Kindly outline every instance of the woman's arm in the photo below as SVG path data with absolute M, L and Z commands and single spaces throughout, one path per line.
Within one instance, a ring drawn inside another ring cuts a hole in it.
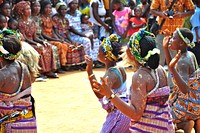
M 131 102 L 129 103 L 124 102 L 122 99 L 117 96 L 114 96 L 113 98 L 113 94 L 108 84 L 108 77 L 104 78 L 106 79 L 101 78 L 102 83 L 99 83 L 95 80 L 93 80 L 93 90 L 100 93 L 100 94 L 104 95 L 108 98 L 110 98 L 112 95 L 111 101 L 117 108 L 118 109 L 124 114 L 135 121 L 138 121 L 141 117 L 143 113 L 146 106 L 146 83 L 140 81 L 144 81 L 143 76 L 139 76 L 139 74 L 137 73 L 135 73 L 132 78 L 132 87 L 133 89 L 131 91 Z
M 109 31 L 109 26 L 103 22 L 100 18 L 98 14 L 98 2 L 93 2 L 91 6 L 93 15 L 96 21 L 103 26 L 106 30 L 107 31 Z
M 171 57 L 169 50 L 169 41 L 171 37 L 170 35 L 170 31 L 169 30 L 165 30 L 164 32 L 165 36 L 163 40 L 163 47 L 166 60 L 167 65 L 169 65 L 170 62 L 172 58 Z
M 82 37 L 86 37 L 86 35 L 77 31 L 76 29 L 71 26 L 70 27 L 69 31 L 74 33 L 75 34 L 76 34 Z

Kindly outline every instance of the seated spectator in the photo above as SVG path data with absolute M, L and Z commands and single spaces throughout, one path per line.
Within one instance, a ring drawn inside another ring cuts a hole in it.
M 65 18 L 67 8 L 65 3 L 61 2 L 57 4 L 56 7 L 58 13 L 53 16 L 54 25 L 55 33 L 60 39 L 67 42 L 74 45 L 72 46 L 74 47 L 69 47 L 67 54 L 68 55 L 67 60 L 67 65 L 69 66 L 82 64 L 86 63 L 84 61 L 85 50 L 83 45 L 85 44 L 84 43 L 78 42 L 75 40 L 73 40 L 69 34 L 70 31 L 75 31 L 75 33 L 79 34 L 78 32 L 71 27 L 69 26 L 69 22 L 67 18 Z M 77 68 L 84 69 L 80 67 L 82 66 L 77 66 Z M 89 46 L 90 44 L 90 40 L 87 38 L 89 42 Z M 83 41 L 85 40 L 81 40 L 79 41 Z
M 81 21 L 81 17 L 80 19 L 81 13 L 78 9 L 78 1 L 76 0 L 68 0 L 67 3 L 69 7 L 69 10 L 68 10 L 66 15 L 64 16 L 69 20 L 70 30 L 70 38 L 74 41 L 78 42 L 79 44 L 83 44 L 85 52 L 85 54 L 90 55 L 91 55 L 91 46 L 90 37 L 91 37 L 93 36 L 88 37 L 84 34 L 82 32 L 81 25 L 80 27 Z
M 22 45 L 22 50 L 19 52 L 21 53 L 19 57 L 16 59 L 19 60 L 28 66 L 28 70 L 29 69 L 32 81 L 33 83 L 35 79 L 39 73 L 39 71 L 38 71 L 40 67 L 39 66 L 39 60 L 40 56 L 38 52 L 29 44 L 26 42 L 25 41 L 23 36 L 19 31 L 17 19 L 16 21 L 14 18 L 10 18 L 8 21 L 8 29 L 15 33 L 17 35 L 18 35 L 21 41 Z M 43 80 L 44 82 L 44 79 Z
M 51 45 L 48 44 L 44 41 L 36 37 L 36 26 L 35 22 L 31 19 L 30 20 L 31 12 L 30 2 L 26 1 L 22 1 L 16 4 L 14 9 L 18 14 L 20 17 L 19 19 L 18 17 L 19 29 L 20 31 L 23 35 L 27 43 L 28 42 L 33 47 L 35 48 L 40 55 L 39 66 L 41 67 L 40 72 L 41 75 L 40 76 L 44 77 L 44 75 L 49 77 L 58 78 L 58 77 L 57 73 L 54 73 L 56 69 L 55 62 L 53 57 L 53 53 Z

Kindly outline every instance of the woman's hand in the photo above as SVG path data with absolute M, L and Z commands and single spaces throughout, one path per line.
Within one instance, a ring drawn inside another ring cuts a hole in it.
M 112 94 L 113 92 L 111 90 L 109 86 L 108 77 L 108 75 L 104 80 L 103 77 L 100 77 L 101 81 L 101 83 L 100 83 L 95 80 L 93 80 L 93 91 L 100 93 L 102 95 L 106 96 L 108 99 Z
M 168 29 L 166 29 L 163 31 L 164 35 L 163 44 L 163 48 L 167 48 L 168 50 L 169 45 L 169 41 L 171 37 L 170 32 Z
M 91 57 L 87 55 L 85 55 L 85 61 L 87 65 L 86 68 L 87 73 L 88 72 L 92 70 L 93 68 L 93 61 Z
M 170 71 L 173 72 L 175 70 L 175 66 L 179 59 L 180 59 L 181 55 L 181 51 L 179 50 L 175 57 L 170 61 L 169 66 L 168 66 Z

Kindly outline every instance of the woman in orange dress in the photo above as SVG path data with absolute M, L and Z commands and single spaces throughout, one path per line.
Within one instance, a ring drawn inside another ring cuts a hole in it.
M 20 17 L 18 18 L 19 28 L 20 32 L 22 33 L 26 41 L 32 45 L 38 52 L 40 55 L 39 66 L 41 67 L 40 71 L 41 75 L 44 75 L 49 77 L 58 78 L 58 75 L 55 73 L 54 72 L 56 69 L 55 62 L 53 56 L 52 48 L 51 45 L 50 45 L 44 41 L 43 41 L 36 36 L 36 26 L 35 22 L 31 19 L 30 20 L 31 13 L 30 2 L 26 1 L 22 1 L 16 4 L 14 9 L 17 14 Z

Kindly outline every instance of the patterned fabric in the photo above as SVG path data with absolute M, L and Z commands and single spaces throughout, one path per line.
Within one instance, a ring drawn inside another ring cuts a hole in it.
M 199 83 L 200 77 L 200 70 L 198 69 L 196 73 L 194 73 L 188 81 L 188 84 L 190 87 L 187 94 L 184 94 L 181 92 L 176 84 L 175 79 L 174 82 L 175 82 L 174 86 L 174 90 L 170 97 L 170 98 L 171 113 L 173 117 L 175 123 L 178 123 L 182 121 L 193 120 L 195 120 L 200 119 L 200 81 Z
M 174 19 L 167 18 L 163 26 L 162 27 L 161 32 L 166 29 L 168 29 L 169 30 L 171 34 L 177 29 L 175 28 L 180 28 L 182 27 L 184 22 L 184 18 L 172 18 Z M 184 12 L 186 10 L 192 10 L 194 9 L 194 5 L 192 1 L 193 0 L 176 0 L 176 1 L 173 6 L 172 9 L 175 12 Z M 151 5 L 151 9 L 157 10 L 158 8 L 161 11 L 167 11 L 168 7 L 169 9 L 170 3 L 174 0 L 169 0 L 169 4 L 167 6 L 166 4 L 166 0 L 153 0 Z M 162 20 L 159 16 L 158 19 L 158 23 L 160 24 Z
M 84 54 L 85 56 L 84 46 L 82 45 L 80 45 L 76 47 L 69 47 L 68 51 L 67 52 L 67 65 L 66 63 L 67 66 L 76 65 L 83 64 L 84 62 Z
M 41 56 L 39 61 L 39 65 L 41 68 L 40 72 L 41 71 L 44 72 L 48 72 L 52 70 L 56 70 L 55 62 L 54 61 L 53 57 L 53 53 L 51 45 L 49 45 L 45 47 L 42 48 L 45 49 L 41 51 L 36 45 L 32 45 L 40 55 Z M 28 20 L 30 21 L 26 23 L 22 20 L 17 21 L 19 22 L 19 28 L 20 32 L 28 38 L 28 39 L 33 40 L 33 38 L 36 32 L 36 25 L 34 21 L 32 20 Z
M 54 27 L 57 31 L 59 35 L 63 37 L 65 39 L 67 39 L 67 35 L 69 34 L 69 30 L 70 26 L 69 28 L 69 23 L 68 19 L 63 19 L 63 20 L 58 17 L 60 16 L 56 15 L 54 17 L 53 15 Z
M 100 99 L 99 100 L 102 105 L 102 108 L 106 110 L 108 113 L 105 121 L 101 130 L 101 133 L 127 133 L 131 132 L 129 130 L 130 118 L 129 118 L 122 113 L 120 112 L 122 111 L 117 110 L 115 106 L 105 97 Z M 128 102 L 128 96 L 126 92 L 127 92 L 127 89 L 126 82 L 123 83 L 123 79 L 122 80 L 121 72 L 117 69 L 119 68 L 112 68 L 112 70 L 116 72 L 120 77 L 123 84 L 122 85 L 121 87 L 116 89 L 112 89 L 113 93 L 119 96 L 123 101 Z
M 167 101 L 163 102 L 165 103 L 160 104 L 161 101 L 155 100 L 154 101 L 153 103 L 146 102 L 146 107 L 142 116 L 140 120 L 139 121 L 135 121 L 131 120 L 130 129 L 131 132 L 138 133 L 174 133 L 175 131 L 170 112 L 170 108 Z M 147 95 L 147 99 L 152 99 L 155 97 L 159 97 L 168 96 L 170 92 L 170 90 L 169 86 L 164 86 L 166 87 L 159 88 L 154 90 L 152 94 Z
M 32 18 L 35 22 L 37 28 L 36 29 L 36 34 L 41 35 L 42 31 L 41 24 L 41 18 L 38 16 L 31 16 L 31 20 Z
M 115 17 L 115 24 L 117 28 L 120 33 L 124 33 L 126 31 L 127 27 L 129 24 L 129 16 L 131 12 L 131 9 L 129 7 L 125 7 L 124 10 L 120 11 L 114 10 L 113 14 Z
M 136 17 L 132 17 L 132 19 L 131 17 L 129 21 L 132 25 L 136 25 L 145 24 L 146 26 L 146 20 L 144 18 L 140 18 L 140 19 L 139 21 Z M 129 30 L 128 36 L 130 36 L 134 33 L 138 31 L 139 31 L 140 28 L 133 28 L 131 25 L 131 28 Z
M 71 32 L 70 31 L 70 35 L 71 39 L 79 43 L 79 44 L 83 44 L 85 52 L 85 54 L 89 55 L 90 57 L 91 55 L 91 43 L 90 39 L 86 37 L 82 37 Z M 66 14 L 66 16 L 65 16 L 69 21 L 70 26 L 71 26 L 79 32 L 81 33 L 82 31 L 80 24 L 81 24 L 81 18 L 80 20 L 81 12 L 77 10 L 76 11 L 74 15 Z
M 28 88 L 21 92 L 21 88 L 20 86 L 16 92 L 12 94 L 2 93 L 0 91 L 0 117 L 3 118 L 3 116 L 8 115 L 16 111 L 22 111 L 23 109 L 27 109 L 29 113 L 28 112 L 29 116 L 20 117 L 20 119 L 15 119 L 14 121 L 10 122 L 9 121 L 5 123 L 6 122 L 1 123 L 1 132 L 5 132 L 3 131 L 4 129 L 6 133 L 19 133 L 17 132 L 24 133 L 36 133 L 37 131 L 36 120 L 32 113 L 32 108 L 31 95 L 30 97 L 31 91 L 31 87 Z M 23 83 L 23 76 L 24 72 L 23 65 L 20 66 L 22 66 L 22 70 L 21 83 Z
M 89 5 L 85 5 L 84 7 L 81 6 L 79 7 L 79 11 L 83 14 L 88 14 L 86 15 L 90 16 L 90 4 L 87 4 Z
M 68 43 L 62 43 L 58 41 L 50 41 L 51 44 L 57 47 L 58 50 L 57 53 L 59 57 L 60 63 L 63 66 L 65 66 L 67 62 L 67 55 L 68 45 L 72 45 Z M 54 23 L 51 17 L 47 17 L 47 18 L 43 16 L 41 16 L 41 24 L 40 24 L 43 34 L 44 34 L 48 36 L 53 38 L 53 27 Z

